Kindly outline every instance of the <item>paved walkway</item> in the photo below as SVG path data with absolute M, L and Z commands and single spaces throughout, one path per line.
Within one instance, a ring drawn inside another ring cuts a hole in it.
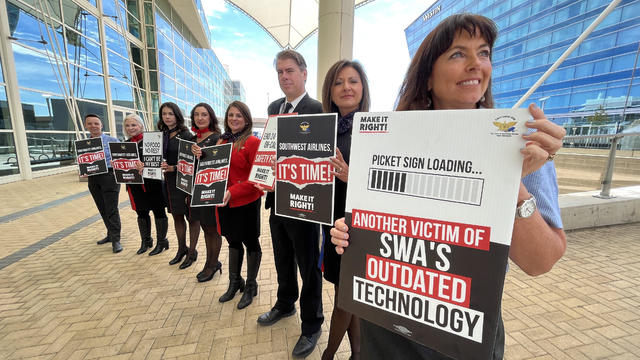
M 104 237 L 104 228 L 86 188 L 70 173 L 0 186 L 0 321 L 0 359 L 90 359 L 97 358 L 120 359 L 287 359 L 300 333 L 299 316 L 288 317 L 271 327 L 258 327 L 256 317 L 271 307 L 276 297 L 276 276 L 266 218 L 264 213 L 262 242 L 264 255 L 259 282 L 259 295 L 248 309 L 236 310 L 236 301 L 220 304 L 217 299 L 225 290 L 228 282 L 225 265 L 223 276 L 202 284 L 196 282 L 195 275 L 204 263 L 202 258 L 191 268 L 181 270 L 166 264 L 174 256 L 175 236 L 170 236 L 171 250 L 154 257 L 134 255 L 139 243 L 134 212 L 127 206 L 122 208 L 124 252 L 112 255 L 110 245 L 96 246 L 95 241 Z M 507 276 L 503 309 L 506 331 L 506 359 L 640 359 L 640 223 L 569 233 L 569 247 L 566 255 L 549 274 L 531 279 L 513 265 Z M 326 319 L 330 318 L 333 301 L 333 287 L 325 282 L 323 301 Z M 307 359 L 318 359 L 327 342 L 328 320 L 317 348 Z M 347 359 L 350 354 L 346 339 L 336 358 Z M 227 248 L 223 246 L 221 261 L 226 264 Z M 123 190 L 120 202 L 129 205 Z M 199 252 L 204 255 L 204 244 L 201 240 Z

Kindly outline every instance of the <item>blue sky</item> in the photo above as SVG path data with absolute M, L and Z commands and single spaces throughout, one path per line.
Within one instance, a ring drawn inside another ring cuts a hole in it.
M 391 111 L 400 85 L 410 60 L 404 35 L 404 29 L 432 4 L 433 0 L 409 0 L 405 1 L 389 0 L 377 0 L 355 10 L 354 24 L 354 43 L 353 58 L 362 63 L 369 79 L 372 102 L 371 111 Z M 254 117 L 266 117 L 268 103 L 284 95 L 279 88 L 273 64 L 274 55 L 281 49 L 265 31 L 244 14 L 222 0 L 204 0 L 203 4 L 211 32 L 212 47 L 223 64 L 227 65 L 232 79 L 242 81 L 247 95 L 247 102 Z M 303 54 L 308 66 L 307 90 L 311 96 L 317 98 L 317 34 L 305 41 L 297 50 Z

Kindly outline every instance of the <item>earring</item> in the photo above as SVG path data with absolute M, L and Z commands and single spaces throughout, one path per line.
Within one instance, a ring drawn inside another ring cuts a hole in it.
M 430 96 L 429 95 L 426 99 L 426 107 L 427 109 L 431 109 L 432 105 L 432 101 Z
M 486 99 L 484 95 L 483 95 L 480 100 L 479 102 L 481 103 L 485 102 Z

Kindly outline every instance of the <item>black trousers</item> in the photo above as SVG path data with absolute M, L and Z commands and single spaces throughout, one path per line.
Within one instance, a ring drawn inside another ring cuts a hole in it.
M 302 288 L 300 292 L 300 302 L 302 329 L 302 334 L 308 336 L 319 331 L 324 319 L 322 309 L 322 275 L 318 266 L 319 256 L 319 225 L 294 219 L 276 216 L 272 207 L 269 221 L 270 225 L 278 283 L 277 300 L 274 308 L 287 312 L 293 309 L 295 302 L 298 298 L 298 285 L 296 263 L 302 279 Z
M 118 206 L 120 184 L 116 183 L 112 170 L 110 169 L 108 173 L 90 176 L 88 179 L 88 187 L 91 194 L 101 216 L 107 230 L 107 235 L 111 241 L 120 241 L 121 228 L 121 224 Z

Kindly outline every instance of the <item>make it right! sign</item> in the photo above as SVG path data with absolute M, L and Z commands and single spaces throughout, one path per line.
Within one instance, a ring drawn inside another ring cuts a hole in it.
M 522 136 L 529 115 L 526 109 L 510 110 L 426 111 L 378 113 L 357 113 L 354 119 L 346 210 L 346 222 L 349 227 L 350 244 L 342 258 L 338 305 L 349 312 L 457 359 L 487 359 L 493 348 L 501 301 L 522 166 L 522 156 L 519 151 L 524 144 Z

